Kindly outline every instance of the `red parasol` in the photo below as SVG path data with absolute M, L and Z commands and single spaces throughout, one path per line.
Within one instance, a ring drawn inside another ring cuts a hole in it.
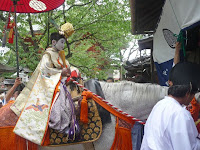
M 16 13 L 40 13 L 50 11 L 57 8 L 58 7 L 63 4 L 65 0 L 0 0 L 0 10 L 3 11 L 10 11 L 15 13 L 15 30 L 16 50 L 17 68 L 17 76 L 19 76 L 19 70 L 18 53 L 18 47 L 17 30 L 17 26 L 16 28 L 17 20 Z
M 15 5 L 16 7 L 16 13 L 40 13 L 50 11 L 57 8 L 58 7 L 63 4 L 65 0 L 0 0 L 0 10 L 5 11 L 9 11 L 11 7 L 11 12 L 15 12 L 14 7 Z

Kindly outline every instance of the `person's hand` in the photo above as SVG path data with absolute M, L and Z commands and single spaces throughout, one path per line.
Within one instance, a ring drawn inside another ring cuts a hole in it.
M 21 78 L 17 77 L 15 80 L 15 81 L 14 85 L 17 86 L 21 84 Z
M 64 77 L 69 77 L 71 74 L 71 70 L 68 68 L 63 68 L 62 71 L 61 76 Z
M 176 42 L 176 46 L 175 47 L 176 51 L 180 51 L 181 47 L 181 42 Z
M 192 109 L 192 105 L 190 104 L 186 107 L 188 111 L 191 111 Z

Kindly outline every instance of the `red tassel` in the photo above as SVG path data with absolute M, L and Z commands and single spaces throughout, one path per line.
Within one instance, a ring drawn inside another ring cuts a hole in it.
M 81 108 L 80 117 L 80 121 L 84 123 L 88 123 L 88 108 L 87 99 L 94 97 L 93 96 L 93 94 L 92 93 L 87 91 L 83 91 L 82 94 L 83 98 L 81 102 Z
M 88 106 L 86 96 L 87 95 L 86 91 L 82 91 L 84 92 L 82 94 L 83 98 L 81 102 L 81 108 L 80 117 L 80 121 L 84 123 L 88 123 Z
M 8 42 L 12 44 L 14 40 L 14 29 L 15 23 L 10 23 L 9 25 L 10 31 L 8 37 L 9 38 Z
M 12 44 L 14 40 L 14 32 L 13 28 L 11 28 L 9 34 L 8 38 L 9 38 L 8 42 Z
M 110 150 L 132 150 L 132 144 L 131 129 L 123 127 L 120 127 L 118 122 L 118 118 L 117 117 L 117 122 L 115 132 L 115 136 L 114 141 Z

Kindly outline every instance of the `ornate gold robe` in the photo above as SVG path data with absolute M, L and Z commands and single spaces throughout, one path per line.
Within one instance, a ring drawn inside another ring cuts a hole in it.
M 63 63 L 57 51 L 52 48 L 48 48 L 44 54 L 41 60 L 27 85 L 18 97 L 15 102 L 10 108 L 13 110 L 16 115 L 20 116 L 18 121 L 13 131 L 18 135 L 35 143 L 41 146 L 48 126 L 49 116 L 53 99 L 53 94 L 57 98 L 59 91 L 56 95 L 54 92 L 57 85 L 61 77 L 62 67 Z M 70 65 L 66 60 L 68 66 Z

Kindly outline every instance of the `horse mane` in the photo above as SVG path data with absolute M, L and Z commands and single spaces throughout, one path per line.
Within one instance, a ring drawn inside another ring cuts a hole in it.
M 105 98 L 108 101 L 115 106 L 121 109 L 134 117 L 138 118 L 139 119 L 147 119 L 147 118 L 151 111 L 153 107 L 158 101 L 162 99 L 167 95 L 167 91 L 168 87 L 166 87 L 154 84 L 148 83 L 136 83 L 129 81 L 119 81 L 121 82 L 110 83 L 104 82 L 100 82 Z

